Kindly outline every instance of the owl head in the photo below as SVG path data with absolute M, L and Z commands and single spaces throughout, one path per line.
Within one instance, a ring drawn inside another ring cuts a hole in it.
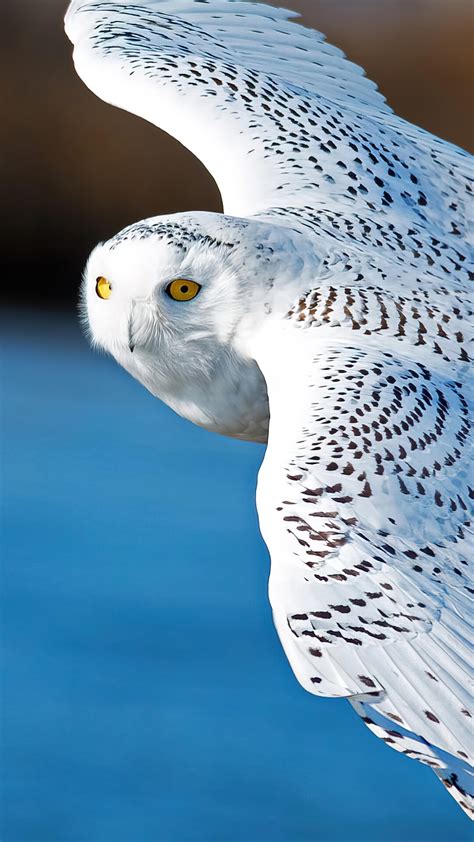
M 107 351 L 128 371 L 152 392 L 185 417 L 212 430 L 238 436 L 263 439 L 268 421 L 268 408 L 264 380 L 251 354 L 249 339 L 258 331 L 264 317 L 272 311 L 276 277 L 294 277 L 294 262 L 302 263 L 296 249 L 283 249 L 284 236 L 269 223 L 238 219 L 218 214 L 194 213 L 152 218 L 130 226 L 95 248 L 90 257 L 84 275 L 81 296 L 81 308 L 87 332 L 93 345 Z M 292 284 L 284 294 L 290 303 Z

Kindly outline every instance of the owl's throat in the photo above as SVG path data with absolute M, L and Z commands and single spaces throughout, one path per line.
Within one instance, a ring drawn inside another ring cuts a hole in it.
M 119 362 L 154 395 L 187 420 L 210 431 L 238 439 L 266 443 L 268 438 L 269 410 L 267 390 L 265 380 L 257 364 L 252 360 L 236 358 L 234 354 L 222 356 L 217 364 L 188 373 L 184 364 L 177 365 L 174 370 L 160 365 L 160 354 L 147 352 L 137 344 L 132 354 L 129 349 L 120 354 Z
M 269 410 L 266 383 L 257 365 L 251 360 L 244 366 L 239 367 L 239 376 L 228 377 L 222 372 L 216 372 L 211 380 L 202 388 L 198 382 L 186 391 L 186 395 L 166 394 L 157 395 L 179 414 L 196 424 L 212 432 L 243 440 L 264 443 L 268 442 Z

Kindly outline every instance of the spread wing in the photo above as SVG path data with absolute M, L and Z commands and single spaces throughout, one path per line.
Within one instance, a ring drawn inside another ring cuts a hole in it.
M 431 225 L 430 235 L 465 231 L 464 199 L 468 169 L 466 154 L 395 117 L 361 69 L 345 59 L 341 51 L 325 42 L 323 35 L 292 22 L 293 12 L 238 0 L 153 0 L 112 2 L 105 0 L 73 0 L 66 15 L 66 30 L 74 45 L 75 69 L 89 87 L 104 100 L 143 117 L 173 135 L 203 161 L 218 183 L 226 213 L 236 215 L 271 214 L 292 219 L 292 224 L 314 229 L 321 218 L 333 235 L 340 227 L 334 211 L 350 220 L 357 208 L 365 217 L 380 213 L 422 228 Z
M 469 403 L 464 383 L 468 341 L 464 317 L 469 308 L 467 294 L 459 290 L 450 296 L 443 284 L 430 284 L 424 297 L 421 278 L 419 291 L 405 292 L 411 276 L 385 265 L 386 286 L 393 284 L 393 291 L 377 289 L 375 271 L 367 265 L 347 266 L 296 302 L 284 321 L 275 321 L 258 340 L 255 356 L 267 382 L 270 406 L 269 444 L 259 477 L 257 501 L 262 532 L 271 553 L 270 597 L 277 629 L 295 674 L 305 689 L 318 695 L 347 697 L 371 729 L 391 746 L 431 766 L 467 812 L 473 807 L 469 754 L 472 747 L 470 595 L 474 592 L 468 578 L 468 558 L 473 554 L 469 518 L 473 492 L 469 487 Z

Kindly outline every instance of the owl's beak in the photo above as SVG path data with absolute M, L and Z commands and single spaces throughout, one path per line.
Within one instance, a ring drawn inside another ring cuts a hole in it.
M 128 346 L 131 353 L 133 353 L 135 346 L 133 335 L 133 322 L 134 306 L 134 302 L 132 302 L 132 306 L 129 318 L 128 325 Z
M 133 353 L 135 346 L 132 334 L 132 320 L 131 317 L 129 321 L 128 332 L 128 346 L 131 353 Z
M 152 298 L 146 298 L 132 299 L 129 313 L 127 327 L 127 333 L 125 341 L 131 354 L 138 349 L 143 349 L 147 347 L 153 330 L 156 316 L 152 304 Z

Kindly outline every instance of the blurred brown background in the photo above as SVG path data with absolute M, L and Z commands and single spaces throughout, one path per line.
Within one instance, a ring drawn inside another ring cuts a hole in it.
M 91 248 L 128 223 L 155 214 L 190 209 L 221 209 L 217 189 L 200 163 L 168 136 L 136 117 L 106 105 L 89 92 L 75 74 L 71 59 L 71 47 L 61 28 L 66 0 L 12 0 L 3 6 L 0 64 L 3 110 L 3 154 L 0 162 L 3 188 L 1 228 L 3 273 L 2 296 L 11 303 L 25 302 L 35 307 L 70 307 L 76 299 L 81 270 Z M 339 46 L 375 80 L 398 114 L 472 151 L 474 144 L 471 95 L 473 76 L 473 6 L 470 0 L 288 0 L 278 3 L 301 12 L 305 23 L 326 32 L 328 39 Z

